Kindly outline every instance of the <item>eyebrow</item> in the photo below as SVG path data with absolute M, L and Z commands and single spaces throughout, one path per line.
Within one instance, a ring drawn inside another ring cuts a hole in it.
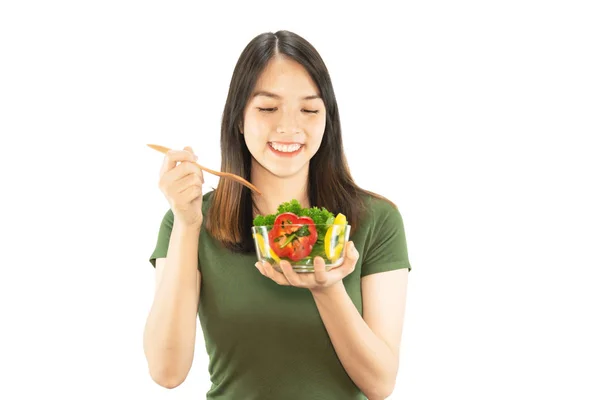
M 264 91 L 258 91 L 253 94 L 252 98 L 259 96 L 264 96 L 277 99 L 281 99 L 281 96 L 278 95 L 270 92 Z M 321 96 L 319 95 L 308 95 L 310 96 L 303 97 L 302 100 L 309 100 L 321 98 Z

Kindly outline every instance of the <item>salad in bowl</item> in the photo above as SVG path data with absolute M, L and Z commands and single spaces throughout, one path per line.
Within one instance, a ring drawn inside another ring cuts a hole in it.
M 340 213 L 336 215 L 325 209 L 316 207 L 308 208 L 302 208 L 298 201 L 294 199 L 280 205 L 276 214 L 256 216 L 253 221 L 252 233 L 258 260 L 268 262 L 277 270 L 281 272 L 280 263 L 282 259 L 288 261 L 296 272 L 314 272 L 314 258 L 318 256 L 324 258 L 326 270 L 339 266 L 344 262 L 345 246 L 349 238 L 351 226 L 347 222 L 346 216 Z

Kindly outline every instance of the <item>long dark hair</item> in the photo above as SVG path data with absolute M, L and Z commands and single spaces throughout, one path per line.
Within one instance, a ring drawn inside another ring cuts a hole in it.
M 362 215 L 365 210 L 365 195 L 381 196 L 358 187 L 351 176 L 346 158 L 344 153 L 338 107 L 329 73 L 324 62 L 315 48 L 301 36 L 288 31 L 279 31 L 275 33 L 263 33 L 252 39 L 242 52 L 234 69 L 222 118 L 221 135 L 221 154 L 222 158 L 221 171 L 230 172 L 250 180 L 251 172 L 251 155 L 240 132 L 244 117 L 244 110 L 257 81 L 268 62 L 277 55 L 289 57 L 302 65 L 308 72 L 318 88 L 326 110 L 326 124 L 322 142 L 317 152 L 310 161 L 309 168 L 308 196 L 312 206 L 324 207 L 335 214 L 342 213 L 346 216 L 353 232 L 357 229 Z M 254 245 L 250 232 L 253 218 L 253 202 L 250 190 L 244 186 L 230 180 L 221 179 L 212 196 L 210 209 L 206 219 L 206 229 L 215 238 L 233 251 L 253 251 Z

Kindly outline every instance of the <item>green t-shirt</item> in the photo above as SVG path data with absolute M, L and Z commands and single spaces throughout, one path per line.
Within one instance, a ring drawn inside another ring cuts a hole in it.
M 261 274 L 254 265 L 257 260 L 256 253 L 240 254 L 228 250 L 207 233 L 203 225 L 199 238 L 199 266 L 202 276 L 198 313 L 209 358 L 209 371 L 212 385 L 207 394 L 207 399 L 233 400 L 297 400 L 350 400 L 367 398 L 349 377 L 338 358 L 321 318 L 312 295 L 308 289 L 280 285 Z M 367 202 L 369 211 L 358 230 L 350 236 L 360 254 L 355 270 L 343 280 L 346 290 L 362 316 L 360 277 L 375 273 L 411 267 L 408 258 L 403 221 L 398 210 L 385 201 L 369 196 Z M 166 257 L 173 221 L 173 212 L 169 209 L 162 220 L 155 249 L 149 260 L 154 267 L 156 258 Z M 210 209 L 212 191 L 203 196 L 203 212 L 206 218 Z

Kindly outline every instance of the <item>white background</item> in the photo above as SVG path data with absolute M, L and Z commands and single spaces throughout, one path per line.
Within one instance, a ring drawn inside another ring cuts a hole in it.
M 47 397 L 98 399 L 200 399 L 209 387 L 208 362 L 199 330 L 195 361 L 186 382 L 172 391 L 156 385 L 148 374 L 142 346 L 143 326 L 153 298 L 154 272 L 148 260 L 156 242 L 160 222 L 169 204 L 156 185 L 163 156 L 145 146 L 152 142 L 178 149 L 190 144 L 205 165 L 218 169 L 220 120 L 233 68 L 244 46 L 258 33 L 287 29 L 302 35 L 316 47 L 329 67 L 340 109 L 346 154 L 357 183 L 396 201 L 404 218 L 412 268 L 397 385 L 391 399 L 464 399 L 599 398 L 600 355 L 598 313 L 600 195 L 598 191 L 600 112 L 600 15 L 589 1 L 418 1 L 389 5 L 374 0 L 355 6 L 320 1 L 223 3 L 134 1 L 14 1 L 0 5 L 0 114 L 2 190 L 0 304 L 0 399 L 29 399 Z M 207 190 L 218 181 L 207 174 Z

